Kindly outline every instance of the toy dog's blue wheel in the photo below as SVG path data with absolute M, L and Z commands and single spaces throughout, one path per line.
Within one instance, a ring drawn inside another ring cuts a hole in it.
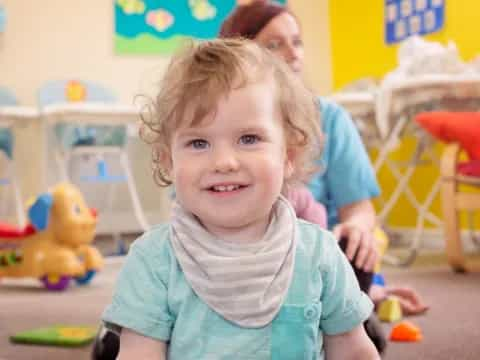
M 95 275 L 96 274 L 96 270 L 88 270 L 83 276 L 75 277 L 75 280 L 78 285 L 85 285 L 89 283 Z
M 54 291 L 60 291 L 64 290 L 68 287 L 71 277 L 69 276 L 47 275 L 45 275 L 40 279 L 44 285 L 46 289 Z

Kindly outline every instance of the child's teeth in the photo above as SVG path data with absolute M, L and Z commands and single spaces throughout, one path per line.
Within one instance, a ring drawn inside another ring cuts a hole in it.
M 215 185 L 214 190 L 220 192 L 228 191 L 232 191 L 237 189 L 240 187 L 237 185 L 230 185 L 226 186 L 216 186 Z

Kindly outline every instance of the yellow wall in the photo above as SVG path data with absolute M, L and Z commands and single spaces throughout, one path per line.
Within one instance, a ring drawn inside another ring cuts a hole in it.
M 397 51 L 398 45 L 387 45 L 384 40 L 384 0 L 373 0 L 366 6 L 365 2 L 344 0 L 330 1 L 330 19 L 331 51 L 333 78 L 333 87 L 338 88 L 354 80 L 368 76 L 379 78 L 397 66 Z M 480 53 L 480 48 L 478 38 L 478 20 L 480 16 L 480 2 L 468 0 L 457 0 L 453 1 L 446 1 L 446 9 L 445 24 L 442 30 L 424 37 L 428 40 L 446 43 L 451 40 L 456 43 L 461 55 L 465 60 L 469 60 Z
M 461 55 L 464 59 L 468 60 L 480 54 L 479 30 L 480 10 L 480 1 L 464 0 L 449 1 L 447 1 L 447 22 L 448 20 L 446 35 L 446 39 L 455 41 L 459 49 Z
M 338 88 L 354 80 L 368 76 L 379 78 L 397 66 L 397 45 L 386 45 L 384 38 L 384 0 L 376 0 L 367 2 L 343 0 L 331 0 L 330 5 L 330 21 L 332 52 L 333 87 Z M 452 1 L 447 1 L 448 6 L 446 12 L 446 26 L 439 32 L 429 35 L 426 39 L 445 42 L 450 36 L 450 31 L 457 22 L 454 15 L 458 14 L 457 4 L 453 8 Z M 464 39 L 455 38 L 459 46 L 464 42 L 469 42 L 474 37 L 473 33 Z M 456 3 L 472 3 L 468 0 L 455 0 Z M 462 33 L 456 29 L 458 36 Z M 480 3 L 476 6 L 480 9 Z
M 397 51 L 398 45 L 387 45 L 384 40 L 384 0 L 376 0 L 367 2 L 344 0 L 331 0 L 330 5 L 330 21 L 332 52 L 333 87 L 337 89 L 352 81 L 366 77 L 380 79 L 389 71 L 397 66 Z M 455 42 L 462 57 L 467 60 L 479 54 L 480 47 L 478 37 L 478 22 L 480 18 L 480 2 L 468 0 L 446 1 L 446 10 L 445 23 L 443 29 L 437 33 L 426 36 L 426 39 L 445 43 L 451 40 Z M 437 168 L 430 166 L 425 166 L 417 168 L 412 184 L 415 194 L 423 200 L 438 174 Z M 413 226 L 415 222 L 415 212 L 403 196 L 393 210 L 389 219 L 392 226 Z M 383 194 L 387 196 L 393 191 L 396 181 L 387 170 L 382 169 L 378 176 L 382 189 Z M 411 141 L 404 141 L 401 147 L 390 156 L 394 160 L 407 160 L 411 154 L 415 143 Z M 433 206 L 435 213 L 440 215 L 440 204 L 437 197 Z M 436 153 L 441 154 L 441 147 L 437 145 Z

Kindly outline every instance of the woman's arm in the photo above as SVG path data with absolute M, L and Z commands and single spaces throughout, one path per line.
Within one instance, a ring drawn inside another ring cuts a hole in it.
M 149 360 L 147 359 L 163 360 L 167 360 L 167 346 L 165 342 L 144 336 L 128 329 L 124 328 L 121 333 L 120 342 L 120 350 L 118 358 L 119 360 L 142 359 Z
M 360 268 L 366 271 L 372 271 L 378 258 L 378 252 L 375 243 L 373 232 L 376 225 L 376 214 L 372 202 L 368 199 L 366 199 L 343 206 L 339 208 L 339 217 L 340 223 L 334 227 L 333 232 L 338 240 L 342 237 L 348 238 L 346 253 L 347 258 L 351 261 L 355 258 L 355 265 Z
M 366 334 L 363 325 L 359 325 L 348 332 L 335 335 L 324 335 L 325 357 L 327 359 L 354 360 L 358 359 L 367 360 L 379 360 L 380 357 L 373 344 Z
M 324 174 L 319 174 L 311 184 L 311 188 L 317 200 L 320 200 L 329 206 L 328 210 L 337 209 L 337 218 L 333 220 L 339 225 L 335 232 L 337 238 L 348 237 L 347 256 L 350 260 L 355 260 L 355 264 L 360 264 L 359 268 L 368 272 L 372 270 L 377 257 L 373 242 L 373 230 L 375 226 L 375 212 L 370 199 L 379 195 L 380 191 L 370 159 L 356 127 L 349 114 L 344 108 L 328 100 L 320 99 L 322 127 L 326 135 L 325 151 L 321 162 L 326 166 Z

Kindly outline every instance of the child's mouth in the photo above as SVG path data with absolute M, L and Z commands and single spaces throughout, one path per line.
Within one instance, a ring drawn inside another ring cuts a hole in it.
M 246 185 L 240 185 L 237 184 L 233 185 L 217 185 L 211 186 L 208 190 L 215 193 L 224 193 L 226 194 L 236 192 L 243 189 L 247 187 Z

